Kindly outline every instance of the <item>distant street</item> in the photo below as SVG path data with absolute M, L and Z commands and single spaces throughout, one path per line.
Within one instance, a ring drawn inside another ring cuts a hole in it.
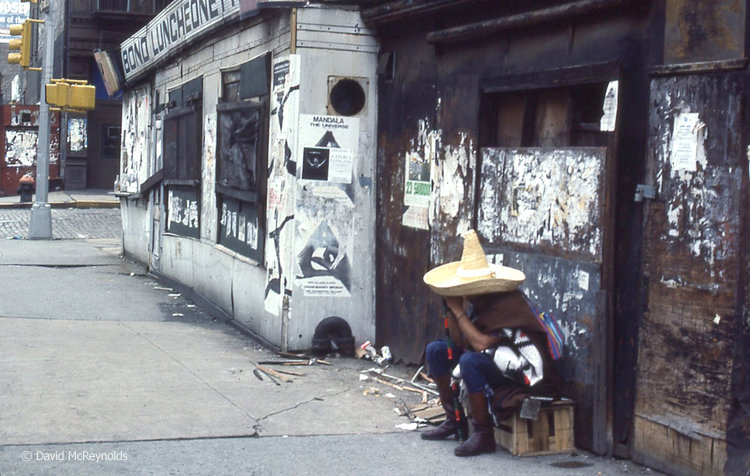
M 52 230 L 54 239 L 113 238 L 119 238 L 121 234 L 121 217 L 119 208 L 54 208 L 52 212 Z M 0 239 L 25 238 L 28 234 L 29 228 L 30 210 L 17 208 L 0 208 Z

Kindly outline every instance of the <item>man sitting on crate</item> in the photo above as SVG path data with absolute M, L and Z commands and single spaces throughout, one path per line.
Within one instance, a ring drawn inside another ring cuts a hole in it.
M 449 338 L 429 343 L 426 348 L 426 359 L 431 377 L 436 381 L 442 406 L 446 413 L 446 420 L 439 427 L 421 433 L 422 438 L 428 440 L 441 440 L 455 435 L 461 441 L 466 431 L 457 408 L 461 404 L 451 383 L 451 373 L 460 375 L 467 389 L 473 430 L 473 434 L 453 451 L 458 456 L 469 456 L 496 451 L 490 411 L 497 423 L 511 417 L 528 395 L 533 394 L 552 396 L 558 380 L 551 362 L 545 330 L 523 293 L 517 289 L 525 277 L 521 271 L 499 265 L 489 264 L 475 232 L 471 230 L 464 235 L 464 247 L 461 261 L 445 264 L 426 273 L 423 279 L 433 291 L 442 296 L 447 310 L 445 320 Z

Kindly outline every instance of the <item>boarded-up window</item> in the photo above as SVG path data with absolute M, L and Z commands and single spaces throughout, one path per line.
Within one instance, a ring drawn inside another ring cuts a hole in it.
M 242 198 L 248 201 L 257 202 L 258 185 L 257 181 L 259 173 L 258 162 L 262 142 L 261 127 L 263 116 L 263 104 L 242 103 L 217 106 L 218 118 L 217 186 L 226 193 L 241 194 L 238 198 Z
M 217 107 L 217 154 L 216 187 L 219 222 L 218 227 L 218 242 L 224 246 L 258 261 L 263 262 L 263 247 L 265 232 L 265 175 L 267 156 L 269 68 L 267 67 L 269 56 L 263 55 L 232 70 L 222 72 L 222 102 Z
M 163 168 L 164 184 L 168 187 L 167 213 L 167 230 L 177 234 L 199 238 L 199 230 L 200 203 L 199 196 L 201 178 L 202 142 L 202 78 L 198 78 L 170 92 L 170 108 L 164 119 L 163 144 Z
M 605 146 L 607 142 L 607 135 L 602 133 L 601 122 L 608 82 L 562 87 L 488 94 L 483 99 L 484 107 L 488 114 L 487 118 L 495 127 L 487 130 L 487 137 L 485 145 L 507 147 L 557 147 L 580 146 Z

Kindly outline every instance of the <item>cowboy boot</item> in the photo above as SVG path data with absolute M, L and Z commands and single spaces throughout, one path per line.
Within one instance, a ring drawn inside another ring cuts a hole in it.
M 491 453 L 495 452 L 496 446 L 494 435 L 493 428 L 490 422 L 488 404 L 485 395 L 481 392 L 469 393 L 470 408 L 472 413 L 471 417 L 473 428 L 473 432 L 469 438 L 461 445 L 455 448 L 454 453 L 457 456 L 471 456 L 486 453 Z
M 440 376 L 435 378 L 441 403 L 446 413 L 446 420 L 436 428 L 422 432 L 421 438 L 427 440 L 442 440 L 458 434 L 458 425 L 456 418 L 455 409 L 453 405 L 453 392 L 450 385 L 450 376 Z

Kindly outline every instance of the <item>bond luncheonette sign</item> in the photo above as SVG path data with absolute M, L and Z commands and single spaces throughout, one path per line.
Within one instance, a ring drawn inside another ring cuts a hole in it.
M 308 3 L 303 1 L 255 0 L 175 0 L 144 27 L 121 44 L 121 58 L 126 80 L 131 80 L 163 58 L 170 52 L 187 43 L 201 34 L 219 27 L 225 18 L 237 12 L 242 19 L 263 8 L 286 7 Z
M 191 39 L 220 25 L 224 18 L 239 11 L 239 0 L 180 0 L 173 2 L 144 27 L 121 44 L 121 56 L 126 80 L 130 80 L 175 49 L 187 43 Z

